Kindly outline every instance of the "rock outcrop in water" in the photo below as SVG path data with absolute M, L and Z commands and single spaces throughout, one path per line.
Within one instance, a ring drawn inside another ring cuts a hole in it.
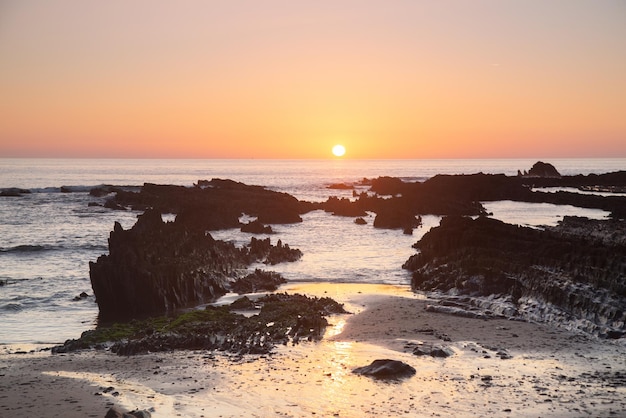
M 518 176 L 529 177 L 559 178 L 561 178 L 561 175 L 558 171 L 553 165 L 549 163 L 545 163 L 541 161 L 537 161 L 531 168 L 528 172 L 525 171 L 522 173 L 518 171 Z
M 268 190 L 260 186 L 252 186 L 230 180 L 214 179 L 197 182 L 195 187 L 168 185 L 145 184 L 138 192 L 133 191 L 117 190 L 115 195 L 109 199 L 108 204 L 118 207 L 127 207 L 137 210 L 155 209 L 161 213 L 170 213 L 177 214 L 177 221 L 195 229 L 213 230 L 240 227 L 239 217 L 244 213 L 256 217 L 259 223 L 271 224 L 297 223 L 302 221 L 300 214 L 306 211 L 295 197 L 287 194 Z
M 624 223 L 616 221 L 596 221 L 587 223 L 581 219 L 566 219 L 562 226 L 545 231 L 506 224 L 496 220 L 483 217 L 474 220 L 463 217 L 448 217 L 443 219 L 440 226 L 430 231 L 414 246 L 420 251 L 406 262 L 403 267 L 413 272 L 412 285 L 415 290 L 444 292 L 453 295 L 465 295 L 471 297 L 495 296 L 512 302 L 517 314 L 529 319 L 557 322 L 601 336 L 612 338 L 622 337 L 626 332 L 626 247 L 622 239 L 607 239 L 605 235 L 592 232 L 600 227 L 623 234 Z M 605 238 L 596 238 L 597 234 Z
M 99 308 L 101 320 L 126 319 L 172 311 L 186 306 L 208 302 L 226 293 L 238 270 L 258 261 L 274 264 L 284 261 L 295 261 L 301 256 L 301 252 L 279 242 L 275 247 L 269 239 L 261 240 L 252 239 L 248 246 L 236 248 L 233 244 L 215 240 L 203 230 L 190 228 L 183 222 L 163 222 L 159 211 L 150 209 L 140 216 L 131 230 L 124 230 L 117 222 L 109 237 L 109 255 L 102 255 L 95 263 L 90 261 L 90 278 Z
M 621 190 L 626 187 L 626 171 L 599 175 L 592 174 L 585 176 L 561 176 L 550 163 L 537 162 L 526 175 L 508 176 L 501 174 L 437 175 L 423 182 L 406 182 L 399 178 L 381 177 L 371 180 L 369 193 L 359 193 L 354 201 L 332 197 L 319 206 L 324 209 L 338 215 L 358 217 L 367 212 L 377 213 L 373 226 L 381 228 L 400 229 L 407 231 L 416 226 L 415 218 L 420 215 L 432 214 L 437 215 L 461 215 L 470 216 L 485 215 L 486 211 L 480 202 L 508 200 L 520 202 L 541 203 L 549 203 L 559 205 L 570 205 L 583 208 L 600 209 L 610 212 L 613 218 L 621 219 L 626 218 L 626 196 L 601 196 L 562 191 L 549 193 L 538 190 L 532 187 L 551 187 L 602 188 L 608 190 Z
M 90 278 L 99 308 L 100 318 L 104 320 L 134 317 L 171 311 L 188 305 L 193 302 L 209 301 L 226 293 L 228 279 L 236 269 L 244 268 L 247 264 L 245 255 L 232 244 L 215 240 L 203 231 L 191 230 L 172 222 L 164 223 L 158 211 L 149 210 L 140 216 L 131 230 L 124 230 L 117 222 L 109 237 L 109 255 L 102 255 L 95 263 L 90 261 Z
M 610 212 L 614 218 L 622 219 L 626 218 L 626 196 L 610 196 L 588 195 L 578 193 L 561 191 L 548 193 L 532 189 L 532 186 L 541 187 L 553 186 L 568 187 L 578 187 L 594 185 L 619 188 L 626 186 L 626 171 L 601 175 L 578 176 L 557 178 L 539 177 L 507 176 L 503 174 L 437 175 L 421 183 L 409 183 L 393 178 L 381 178 L 372 181 L 371 191 L 379 195 L 393 195 L 386 200 L 375 197 L 362 197 L 356 202 L 364 209 L 378 213 L 389 208 L 398 213 L 407 212 L 417 215 L 431 214 L 442 215 L 479 215 L 486 213 L 480 202 L 508 200 L 520 202 L 541 203 L 549 203 L 559 205 L 570 205 L 583 208 L 601 209 Z

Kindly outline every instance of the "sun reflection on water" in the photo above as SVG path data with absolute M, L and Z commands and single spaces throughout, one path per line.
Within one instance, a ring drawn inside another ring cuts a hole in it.
M 346 319 L 344 318 L 337 318 L 335 323 L 333 325 L 332 323 L 328 325 L 324 334 L 324 338 L 329 338 L 334 337 L 342 333 L 344 328 L 346 324 Z

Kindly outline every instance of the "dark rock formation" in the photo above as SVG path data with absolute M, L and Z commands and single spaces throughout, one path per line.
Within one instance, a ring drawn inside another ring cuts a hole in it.
M 78 296 L 76 296 L 71 300 L 75 301 L 79 301 L 88 298 L 89 295 L 85 292 L 81 292 Z
M 505 175 L 492 175 L 478 174 L 469 176 L 460 176 L 438 175 L 422 183 L 406 183 L 398 179 L 384 177 L 373 180 L 372 190 L 378 194 L 393 194 L 394 197 L 383 199 L 375 197 L 364 197 L 363 207 L 378 214 L 397 212 L 396 218 L 404 217 L 408 214 L 417 215 L 429 214 L 446 215 L 479 215 L 485 212 L 479 201 L 484 200 L 499 200 L 505 189 L 509 194 L 512 187 L 522 192 L 529 191 L 520 184 L 515 185 L 511 184 Z
M 243 296 L 231 303 L 230 308 L 232 310 L 239 310 L 248 311 L 260 309 L 258 305 L 253 302 L 248 296 Z
M 376 228 L 395 229 L 411 230 L 421 225 L 421 218 L 416 217 L 412 211 L 399 209 L 391 205 L 384 205 L 379 209 L 372 225 Z
M 291 262 L 299 260 L 302 256 L 302 252 L 298 249 L 291 249 L 287 243 L 283 245 L 281 240 L 278 240 L 276 245 L 271 245 L 270 237 L 262 240 L 252 237 L 250 243 L 247 248 L 250 259 L 250 263 L 258 261 L 262 262 L 265 264 L 275 265 L 281 262 Z
M 125 211 L 128 209 L 127 208 L 121 205 L 116 203 L 113 199 L 107 199 L 104 204 L 103 206 L 106 208 L 116 210 Z
M 592 220 L 583 217 L 569 216 L 565 216 L 563 220 L 559 222 L 558 226 L 549 228 L 548 229 L 562 235 L 576 237 L 583 240 L 591 240 L 594 242 L 599 242 L 608 247 L 619 246 L 626 246 L 626 222 L 614 221 Z
M 353 373 L 372 377 L 380 379 L 399 379 L 409 377 L 414 375 L 416 371 L 413 367 L 401 361 L 388 359 L 379 359 L 373 361 L 370 365 L 356 368 L 353 371 Z
M 102 255 L 95 263 L 90 261 L 90 278 L 100 311 L 100 318 L 104 320 L 135 317 L 172 311 L 193 304 L 209 302 L 226 293 L 230 282 L 236 275 L 236 271 L 254 262 L 263 262 L 267 264 L 298 260 L 302 254 L 300 250 L 291 248 L 279 240 L 277 245 L 272 245 L 270 239 L 258 240 L 253 237 L 249 245 L 242 248 L 236 248 L 233 244 L 215 240 L 202 229 L 190 228 L 186 222 L 164 222 L 157 210 L 147 210 L 130 230 L 124 230 L 117 222 L 109 240 L 109 255 Z
M 532 187 L 602 187 L 621 188 L 626 187 L 626 171 L 598 175 L 550 177 L 507 176 L 503 174 L 438 175 L 423 182 L 405 182 L 398 178 L 386 177 L 363 181 L 362 185 L 371 184 L 370 192 L 376 193 L 373 197 L 366 193 L 354 194 L 357 198 L 354 202 L 344 198 L 331 197 L 325 203 L 302 202 L 287 194 L 270 191 L 260 186 L 250 186 L 229 180 L 199 181 L 195 187 L 146 184 L 138 192 L 131 190 L 115 190 L 116 194 L 107 200 L 106 206 L 114 209 L 131 208 L 139 210 L 154 208 L 163 213 L 176 213 L 178 221 L 191 227 L 209 230 L 239 227 L 239 216 L 243 213 L 254 216 L 263 224 L 290 223 L 301 222 L 300 214 L 319 209 L 345 216 L 365 216 L 366 212 L 383 213 L 383 217 L 409 220 L 407 215 L 480 215 L 486 213 L 480 202 L 506 200 L 563 205 L 601 209 L 611 212 L 614 218 L 626 218 L 626 197 L 620 196 L 607 197 L 566 192 L 548 193 L 533 191 Z M 550 164 L 538 162 L 533 172 L 556 175 L 550 168 Z M 398 225 L 389 228 L 407 229 L 406 222 L 381 222 L 381 224 Z
M 275 291 L 279 285 L 287 282 L 279 273 L 257 269 L 254 272 L 236 280 L 231 285 L 231 290 L 236 293 L 240 294 L 249 293 L 253 293 L 261 291 Z
M 422 183 L 405 183 L 397 179 L 393 181 L 386 177 L 384 182 L 391 182 L 393 186 L 388 185 L 382 190 L 387 193 L 394 192 L 395 197 L 387 199 L 366 196 L 359 199 L 358 203 L 363 210 L 378 212 L 384 211 L 394 211 L 399 213 L 453 215 L 478 215 L 486 213 L 480 202 L 506 200 L 536 203 L 550 203 L 558 205 L 570 205 L 578 207 L 602 209 L 610 212 L 614 218 L 626 218 L 626 196 L 611 196 L 607 197 L 560 191 L 555 193 L 548 193 L 532 190 L 530 186 L 541 187 L 554 186 L 575 187 L 600 184 L 618 187 L 626 186 L 626 171 L 597 176 L 593 175 L 556 178 L 538 177 L 529 178 L 517 176 L 512 178 L 503 174 L 494 175 L 481 173 L 469 175 L 438 175 Z
M 531 194 L 528 199 L 523 200 L 521 199 L 518 201 L 523 201 L 539 203 L 549 203 L 557 205 L 570 205 L 578 207 L 594 209 L 601 209 L 610 212 L 612 218 L 619 219 L 626 219 L 626 197 L 622 196 L 607 196 L 591 195 L 576 193 L 561 191 L 554 193 L 547 193 L 536 191 Z M 514 201 L 519 199 L 510 199 Z
M 623 334 L 626 317 L 626 249 L 621 240 L 609 240 L 595 239 L 593 232 L 575 234 L 559 228 L 544 231 L 505 224 L 499 221 L 482 217 L 475 220 L 461 217 L 445 217 L 440 226 L 429 231 L 415 246 L 420 252 L 409 259 L 403 267 L 413 271 L 412 286 L 416 290 L 449 292 L 456 294 L 475 296 L 498 295 L 509 298 L 523 316 L 540 320 L 546 304 L 560 311 L 563 322 L 601 336 Z M 598 224 L 611 225 L 611 221 L 589 223 L 588 229 Z M 612 221 L 620 225 L 619 230 L 623 230 L 622 222 Z
M 249 300 L 238 300 L 230 306 L 208 306 L 203 310 L 193 310 L 174 317 L 160 317 L 133 321 L 84 332 L 79 340 L 67 340 L 64 345 L 52 348 L 53 354 L 95 347 L 103 347 L 104 342 L 114 342 L 110 347 L 111 351 L 120 355 L 133 355 L 147 352 L 168 351 L 180 349 L 195 350 L 222 350 L 239 354 L 267 354 L 278 344 L 297 343 L 302 340 L 317 340 L 321 338 L 327 323 L 325 317 L 330 314 L 346 313 L 342 305 L 329 298 L 312 298 L 298 294 L 271 294 L 258 299 L 253 303 Z M 260 309 L 257 315 L 245 316 L 231 311 L 243 309 Z
M 294 223 L 301 222 L 301 204 L 296 198 L 287 194 L 271 191 L 259 186 L 252 186 L 230 180 L 213 179 L 209 181 L 199 181 L 195 187 L 189 187 L 169 185 L 160 185 L 145 183 L 139 192 L 121 190 L 117 191 L 111 202 L 121 206 L 128 207 L 138 210 L 152 208 L 162 213 L 172 213 L 177 214 L 177 221 L 183 223 L 192 228 L 198 228 L 210 230 L 239 227 L 239 216 L 244 213 L 257 217 L 258 221 L 265 224 L 288 223 Z
M 328 189 L 343 190 L 350 190 L 354 189 L 354 186 L 350 184 L 342 183 L 334 183 L 327 186 Z
M 23 195 L 24 194 L 31 194 L 30 190 L 12 187 L 10 188 L 6 188 L 0 189 L 0 197 L 19 197 Z
M 450 347 L 437 346 L 429 344 L 418 345 L 413 351 L 413 354 L 417 356 L 428 356 L 440 358 L 446 358 L 454 355 L 454 351 Z
M 338 198 L 334 196 L 330 196 L 327 200 L 323 205 L 324 210 L 338 216 L 359 217 L 367 216 L 366 211 L 359 205 L 359 201 L 353 203 L 349 199 L 345 198 Z
M 605 187 L 622 187 L 626 186 L 626 171 L 620 171 L 611 173 L 580 175 L 553 177 L 534 177 L 530 178 L 522 177 L 520 180 L 526 185 L 536 187 L 570 187 L 574 188 L 602 186 Z
M 241 226 L 241 232 L 244 232 L 258 234 L 272 234 L 273 232 L 271 226 L 265 225 L 257 220 L 245 224 Z
M 518 176 L 529 177 L 533 177 L 556 178 L 561 178 L 561 175 L 553 165 L 549 163 L 545 163 L 540 160 L 533 165 L 531 169 L 527 172 L 522 173 L 518 171 Z
M 405 193 L 407 189 L 407 184 L 398 178 L 384 176 L 372 180 L 370 190 L 375 193 L 379 195 L 391 195 L 391 196 Z
M 229 277 L 233 275 L 235 269 L 244 268 L 247 264 L 247 256 L 231 244 L 215 240 L 203 231 L 188 230 L 175 223 L 163 223 L 159 211 L 149 210 L 140 216 L 131 230 L 124 230 L 117 222 L 109 237 L 109 255 L 102 255 L 95 263 L 90 261 L 90 278 L 99 308 L 101 319 L 126 318 L 170 311 L 195 303 L 207 302 L 225 293 Z

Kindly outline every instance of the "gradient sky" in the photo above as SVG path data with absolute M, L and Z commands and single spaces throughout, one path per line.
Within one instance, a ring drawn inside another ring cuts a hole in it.
M 0 0 L 0 157 L 321 158 L 332 158 L 331 147 L 340 142 L 347 148 L 346 158 L 457 158 L 626 157 L 626 2 L 620 0 L 374 1 L 170 1 Z

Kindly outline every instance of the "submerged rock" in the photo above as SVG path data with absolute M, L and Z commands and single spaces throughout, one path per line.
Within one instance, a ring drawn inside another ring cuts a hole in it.
M 395 379 L 406 378 L 414 375 L 416 371 L 413 367 L 401 361 L 388 359 L 379 359 L 374 361 L 369 365 L 353 369 L 353 373 L 381 379 Z

